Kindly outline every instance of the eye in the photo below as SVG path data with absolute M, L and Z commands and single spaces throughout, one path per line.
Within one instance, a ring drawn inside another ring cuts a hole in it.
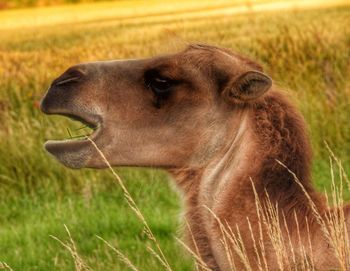
M 168 93 L 170 91 L 174 84 L 174 81 L 164 77 L 157 76 L 150 78 L 147 83 L 148 87 L 151 88 L 154 93 L 160 95 Z

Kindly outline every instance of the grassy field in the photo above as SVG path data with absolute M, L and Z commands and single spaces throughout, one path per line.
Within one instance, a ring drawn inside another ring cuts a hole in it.
M 27 7 L 33 7 L 48 6 L 52 6 L 66 4 L 73 4 L 90 2 L 94 2 L 103 1 L 101 0 L 0 0 L 0 9 L 22 8 Z
M 44 116 L 38 109 L 38 101 L 52 80 L 69 66 L 81 62 L 110 59 L 147 57 L 181 48 L 190 42 L 206 42 L 229 48 L 258 60 L 277 83 L 289 92 L 302 112 L 307 122 L 314 150 L 315 159 L 313 169 L 314 183 L 319 190 L 329 189 L 330 174 L 324 141 L 328 142 L 332 149 L 343 160 L 345 168 L 350 169 L 350 29 L 350 6 L 344 1 L 335 1 L 331 7 L 326 1 L 303 1 L 298 7 L 295 1 L 250 1 L 248 6 L 246 1 L 156 1 L 122 1 L 79 5 L 5 11 L 0 12 L 0 216 L 0 262 L 5 262 L 14 270 L 75 270 L 69 252 L 49 235 L 67 240 L 64 224 L 69 228 L 82 258 L 92 270 L 128 270 L 112 250 L 95 236 L 100 236 L 123 251 L 140 270 L 163 270 L 156 259 L 147 251 L 147 247 L 152 245 L 144 233 L 142 225 L 128 206 L 119 187 L 110 172 L 87 170 L 75 171 L 64 168 L 45 153 L 42 146 L 46 138 L 61 138 L 67 136 L 67 127 L 73 131 L 79 127 L 65 118 Z M 171 186 L 166 174 L 157 170 L 131 169 L 117 169 L 158 239 L 173 270 L 191 270 L 192 262 L 175 238 L 179 230 L 179 197 Z

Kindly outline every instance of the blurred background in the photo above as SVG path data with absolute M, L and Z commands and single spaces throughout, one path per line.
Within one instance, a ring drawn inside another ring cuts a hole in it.
M 100 236 L 125 253 L 140 270 L 160 270 L 164 269 L 146 247 L 153 246 L 144 233 L 142 225 L 126 203 L 122 191 L 109 171 L 85 170 L 77 171 L 66 169 L 44 152 L 42 143 L 48 138 L 61 138 L 80 134 L 84 128 L 62 117 L 48 117 L 39 112 L 38 102 L 53 79 L 70 66 L 80 62 L 114 59 L 148 57 L 163 53 L 176 51 L 193 42 L 202 42 L 228 48 L 257 60 L 280 87 L 288 91 L 305 117 L 314 150 L 313 181 L 319 191 L 329 190 L 331 174 L 325 140 L 337 156 L 341 159 L 346 170 L 350 169 L 350 1 L 327 1 L 219 0 L 123 1 L 45 0 L 0 0 L 0 269 L 31 270 L 128 270 L 113 250 L 95 236 Z M 135 201 L 140 207 L 159 242 L 173 270 L 191 270 L 192 262 L 175 238 L 179 231 L 180 199 L 163 171 L 125 168 L 118 170 Z M 78 252 L 86 265 L 76 267 L 69 251 L 51 236 L 64 241 L 68 239 L 64 224 L 69 228 Z M 345 197 L 350 198 L 347 190 Z

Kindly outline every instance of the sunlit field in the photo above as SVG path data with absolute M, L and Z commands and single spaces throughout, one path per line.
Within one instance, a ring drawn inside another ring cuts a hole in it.
M 70 133 L 79 136 L 81 125 L 61 117 L 47 117 L 38 110 L 38 102 L 53 79 L 73 64 L 98 60 L 147 57 L 180 50 L 190 43 L 201 42 L 228 48 L 257 60 L 280 87 L 287 91 L 305 116 L 314 151 L 313 180 L 318 190 L 330 190 L 329 154 L 325 145 L 325 140 L 336 155 L 342 159 L 345 170 L 350 171 L 350 5 L 349 1 L 232 1 L 161 1 L 122 1 L 8 10 L 0 11 L 0 255 L 0 260 L 15 270 L 75 270 L 70 252 L 53 237 L 64 241 L 68 238 L 64 225 L 69 229 L 80 256 L 91 270 L 129 270 L 113 250 L 96 236 L 101 237 L 126 254 L 139 270 L 165 270 L 147 248 L 153 245 L 144 232 L 143 227 L 124 199 L 123 193 L 110 171 L 84 170 L 76 171 L 65 168 L 43 151 L 43 142 L 47 139 L 68 137 Z M 193 270 L 192 261 L 176 238 L 181 233 L 180 198 L 165 173 L 157 170 L 124 168 L 118 171 L 158 240 L 173 270 Z M 349 198 L 350 194 L 346 190 L 345 197 Z

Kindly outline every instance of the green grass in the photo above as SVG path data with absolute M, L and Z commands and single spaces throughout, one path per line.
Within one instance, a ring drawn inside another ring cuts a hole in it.
M 148 253 L 146 249 L 151 243 L 143 232 L 142 224 L 130 210 L 118 189 L 96 193 L 88 186 L 81 194 L 69 194 L 58 197 L 53 194 L 45 195 L 41 197 L 22 197 L 18 199 L 1 203 L 0 207 L 3 211 L 0 221 L 2 227 L 0 231 L 1 241 L 0 250 L 1 260 L 5 261 L 15 270 L 74 270 L 73 262 L 68 252 L 55 240 L 48 236 L 52 235 L 62 240 L 67 240 L 67 235 L 62 225 L 66 224 L 78 246 L 78 250 L 85 262 L 95 270 L 122 270 L 123 265 L 119 261 L 115 253 L 111 250 L 100 240 L 95 236 L 100 236 L 123 251 L 137 266 L 146 267 L 159 265 Z M 177 217 L 178 207 L 177 198 L 161 177 L 147 178 L 147 174 L 141 176 L 144 180 L 134 180 L 131 191 L 154 233 L 158 237 L 166 255 L 173 264 L 174 270 L 190 270 L 190 261 L 178 261 L 179 257 L 183 259 L 184 255 L 174 238 L 178 225 Z M 144 181 L 148 181 L 148 185 L 144 185 Z
M 37 103 L 52 80 L 71 65 L 81 62 L 108 59 L 146 57 L 180 48 L 186 43 L 200 41 L 227 47 L 258 60 L 277 83 L 288 91 L 304 115 L 309 128 L 315 156 L 313 174 L 315 186 L 320 190 L 329 188 L 330 175 L 324 139 L 349 169 L 350 146 L 350 28 L 350 6 L 344 6 L 315 9 L 276 11 L 229 15 L 219 15 L 229 4 L 234 8 L 240 1 L 230 4 L 226 1 L 212 2 L 180 1 L 177 5 L 152 1 L 150 5 L 143 1 L 138 3 L 121 1 L 117 3 L 105 3 L 74 6 L 74 11 L 82 13 L 75 20 L 69 7 L 60 7 L 58 13 L 49 8 L 0 12 L 0 215 L 0 261 L 4 261 L 15 270 L 73 270 L 74 266 L 69 254 L 51 235 L 66 240 L 64 224 L 68 226 L 83 258 L 93 270 L 126 270 L 117 257 L 96 235 L 102 237 L 125 252 L 141 270 L 162 270 L 158 262 L 147 252 L 146 247 L 149 243 L 137 218 L 127 206 L 120 189 L 109 172 L 88 170 L 75 171 L 64 168 L 45 153 L 42 144 L 46 138 L 68 137 L 67 126 L 72 131 L 80 126 L 60 117 L 46 117 L 38 110 Z M 191 262 L 174 238 L 179 228 L 179 197 L 169 186 L 168 177 L 161 171 L 140 169 L 122 169 L 121 173 L 133 197 L 141 208 L 160 243 L 174 270 L 190 270 Z

